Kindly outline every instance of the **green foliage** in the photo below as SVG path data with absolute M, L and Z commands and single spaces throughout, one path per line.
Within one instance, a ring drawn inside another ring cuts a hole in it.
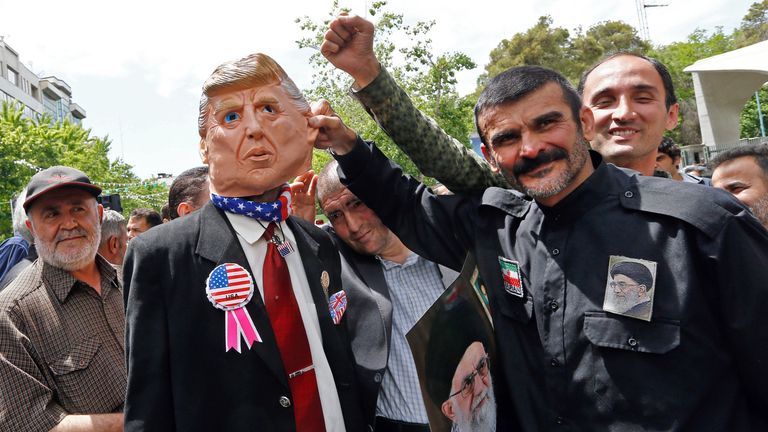
M 110 183 L 132 184 L 140 181 L 131 171 L 132 167 L 119 159 L 110 162 L 108 155 L 110 144 L 108 138 L 93 137 L 90 130 L 67 121 L 52 123 L 50 117 L 42 116 L 36 120 L 22 116 L 23 109 L 19 104 L 3 102 L 0 112 L 0 237 L 12 236 L 10 208 L 10 201 L 27 183 L 37 171 L 55 165 L 64 165 L 81 169 L 95 184 Z M 125 212 L 144 204 L 138 199 L 125 198 L 121 200 Z M 136 191 L 136 196 L 140 195 L 140 191 Z
M 691 74 L 683 70 L 699 60 L 726 52 L 734 49 L 732 36 L 724 33 L 720 26 L 710 33 L 701 29 L 697 29 L 689 35 L 686 41 L 676 42 L 655 48 L 649 55 L 665 64 L 670 71 L 680 107 L 680 127 L 667 133 L 673 140 L 681 145 L 697 144 L 701 142 L 701 137 L 693 83 Z
M 763 41 L 768 40 L 768 0 L 753 3 L 742 20 L 741 26 L 734 33 L 734 43 L 737 48 L 742 47 Z
M 751 138 L 763 136 L 760 127 L 760 123 L 757 106 L 757 100 L 753 95 L 745 106 L 741 114 L 740 123 L 740 138 Z M 768 130 L 768 87 L 764 86 L 759 91 L 760 102 L 764 127 Z
M 490 62 L 485 68 L 485 72 L 478 80 L 478 89 L 483 88 L 489 79 L 511 67 L 525 65 L 539 65 L 559 71 L 573 83 L 577 83 L 582 73 L 603 56 L 620 51 L 644 53 L 650 49 L 650 44 L 640 38 L 633 27 L 620 21 L 607 21 L 595 24 L 585 32 L 580 28 L 576 29 L 573 36 L 568 30 L 561 27 L 554 27 L 551 16 L 541 16 L 536 24 L 525 32 L 515 34 L 509 39 L 504 39 L 491 51 Z
M 459 96 L 455 89 L 457 72 L 474 69 L 477 65 L 465 54 L 460 52 L 435 54 L 429 34 L 435 22 L 420 21 L 412 25 L 404 24 L 403 15 L 385 10 L 386 1 L 379 1 L 372 4 L 368 12 L 376 28 L 374 50 L 382 66 L 388 69 L 397 82 L 409 93 L 417 107 L 434 118 L 441 127 L 458 140 L 469 144 L 469 136 L 474 128 L 472 124 L 472 110 L 475 100 Z M 319 53 L 319 49 L 331 20 L 343 11 L 335 0 L 325 20 L 317 21 L 307 16 L 297 19 L 297 23 L 306 36 L 297 41 L 298 47 L 318 50 L 311 56 L 310 63 L 313 69 L 312 88 L 304 92 L 310 100 L 327 99 L 344 122 L 364 138 L 375 141 L 382 151 L 403 167 L 404 171 L 418 178 L 423 178 L 415 166 L 392 142 L 348 92 L 353 81 L 344 73 L 337 70 Z M 317 173 L 327 162 L 330 157 L 322 152 L 315 152 L 313 167 Z M 409 41 L 408 45 L 398 47 L 393 41 L 402 39 Z

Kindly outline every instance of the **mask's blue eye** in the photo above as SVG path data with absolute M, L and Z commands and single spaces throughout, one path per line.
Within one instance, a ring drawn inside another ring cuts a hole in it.
M 269 113 L 274 113 L 275 111 L 275 109 L 269 105 L 265 105 L 263 108 L 263 111 Z
M 226 114 L 224 120 L 226 121 L 225 122 L 229 123 L 239 119 L 240 118 L 239 114 L 238 114 L 234 112 L 231 112 Z

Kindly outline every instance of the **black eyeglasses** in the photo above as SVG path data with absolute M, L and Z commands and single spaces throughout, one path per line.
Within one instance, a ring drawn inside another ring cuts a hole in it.
M 462 382 L 460 390 L 450 395 L 449 399 L 460 394 L 465 398 L 471 394 L 473 390 L 475 379 L 479 374 L 482 377 L 486 377 L 489 372 L 490 360 L 488 354 L 485 354 L 478 362 L 474 371 L 466 376 Z
M 615 287 L 619 287 L 619 289 L 623 291 L 630 287 L 635 287 L 641 285 L 639 284 L 628 284 L 624 282 L 620 282 L 610 281 L 609 286 L 613 289 L 617 288 Z

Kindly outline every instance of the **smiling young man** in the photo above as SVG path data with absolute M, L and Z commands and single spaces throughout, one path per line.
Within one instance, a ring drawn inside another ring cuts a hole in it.
M 591 143 L 591 147 L 602 155 L 607 162 L 637 171 L 644 175 L 653 175 L 656 162 L 657 149 L 665 131 L 673 129 L 677 126 L 679 108 L 669 72 L 658 60 L 631 53 L 618 53 L 604 59 L 584 74 L 578 87 L 584 104 L 592 110 L 595 121 L 595 136 Z
M 454 263 L 468 250 L 476 257 L 480 274 L 488 289 L 499 361 L 494 372 L 500 430 L 555 430 L 566 426 L 576 430 L 646 429 L 661 430 L 755 430 L 767 427 L 768 381 L 758 366 L 768 354 L 768 331 L 762 318 L 768 299 L 764 283 L 768 278 L 768 234 L 737 200 L 717 190 L 631 173 L 606 163 L 599 154 L 585 149 L 595 129 L 592 110 L 580 106 L 578 94 L 560 74 L 540 67 L 526 66 L 507 70 L 491 80 L 475 106 L 476 123 L 491 166 L 520 190 L 535 199 L 530 202 L 505 189 L 489 188 L 481 195 L 458 195 L 449 200 L 437 199 L 425 186 L 406 176 L 374 147 L 357 139 L 336 116 L 318 116 L 311 121 L 325 128 L 327 138 L 318 145 L 331 147 L 342 170 L 341 181 L 380 217 L 410 249 L 437 263 Z M 649 321 L 606 306 L 611 265 L 618 261 L 641 262 L 654 271 L 655 286 Z M 344 51 L 327 38 L 323 48 L 332 61 L 344 61 Z M 681 197 L 697 201 L 695 213 L 678 204 Z M 510 270 L 519 276 L 513 280 L 505 277 Z
M 116 272 L 108 262 L 97 254 L 103 208 L 96 200 L 101 191 L 80 170 L 56 165 L 34 175 L 27 186 L 27 196 L 24 206 L 28 216 L 27 224 L 34 237 L 39 259 L 21 273 L 0 295 L 0 407 L 0 431 L 122 431 L 125 379 L 123 339 L 124 311 Z
M 217 66 L 203 86 L 198 123 L 201 161 L 209 166 L 211 201 L 189 215 L 149 231 L 131 241 L 125 263 L 128 383 L 126 402 L 126 431 L 296 431 L 320 432 L 363 430 L 360 405 L 345 326 L 345 296 L 341 289 L 339 255 L 328 235 L 312 224 L 290 216 L 290 190 L 285 182 L 308 169 L 317 131 L 307 124 L 312 111 L 282 67 L 265 54 L 255 54 Z

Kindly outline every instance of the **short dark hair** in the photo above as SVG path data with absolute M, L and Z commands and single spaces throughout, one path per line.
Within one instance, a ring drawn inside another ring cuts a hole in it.
M 582 106 L 581 98 L 568 80 L 556 71 L 539 66 L 521 66 L 508 69 L 490 80 L 486 87 L 481 94 L 474 109 L 475 121 L 478 133 L 483 144 L 490 145 L 486 141 L 478 119 L 485 110 L 519 100 L 550 83 L 556 83 L 562 90 L 564 100 L 571 109 L 573 119 L 577 126 L 579 131 L 581 131 L 580 113 Z
M 169 205 L 170 204 L 166 203 L 161 207 L 161 211 L 160 211 L 162 219 L 165 221 L 168 220 L 170 220 Z
M 208 166 L 199 166 L 184 171 L 176 177 L 170 186 L 168 202 L 169 208 L 169 215 L 171 220 L 178 218 L 179 215 L 177 211 L 178 205 L 184 202 L 194 203 L 196 207 L 199 206 L 198 200 L 208 179 L 209 170 Z
M 610 274 L 611 278 L 613 278 L 618 274 L 623 275 L 646 287 L 646 291 L 650 291 L 653 285 L 653 277 L 648 267 L 641 263 L 629 261 L 623 261 L 615 264 L 611 269 Z
M 758 165 L 762 170 L 765 176 L 768 177 L 768 144 L 752 144 L 754 145 L 739 146 L 720 153 L 710 161 L 709 166 L 712 171 L 713 171 L 721 164 L 734 159 L 742 157 L 754 157 Z
M 658 152 L 663 153 L 669 156 L 673 161 L 677 158 L 681 157 L 681 150 L 674 142 L 671 138 L 665 136 L 662 139 L 660 144 L 658 148 Z
M 135 208 L 130 214 L 129 218 L 139 217 L 144 219 L 149 226 L 149 228 L 157 226 L 162 224 L 162 220 L 161 216 L 157 211 L 147 208 Z
M 589 75 L 599 66 L 606 62 L 622 56 L 629 56 L 639 58 L 648 61 L 656 70 L 662 80 L 665 92 L 665 104 L 667 109 L 677 102 L 672 78 L 669 71 L 665 65 L 658 60 L 644 55 L 627 51 L 619 51 L 603 58 L 593 65 L 586 71 L 582 75 L 578 87 L 578 93 L 583 96 L 585 83 Z

